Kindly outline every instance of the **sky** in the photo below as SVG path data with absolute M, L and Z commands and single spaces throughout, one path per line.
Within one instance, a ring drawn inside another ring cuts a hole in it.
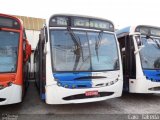
M 17 15 L 34 17 L 43 18 L 47 19 L 50 16 L 54 14 L 64 13 L 67 14 L 74 14 L 85 15 L 104 18 L 112 21 L 117 29 L 119 29 L 127 26 L 139 24 L 147 25 L 158 26 L 160 27 L 160 0 L 0 0 L 0 13 L 10 14 Z

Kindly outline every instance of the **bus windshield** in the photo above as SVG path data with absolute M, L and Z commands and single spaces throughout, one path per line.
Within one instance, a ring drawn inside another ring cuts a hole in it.
M 140 49 L 140 54 L 141 58 L 142 66 L 144 69 L 160 69 L 160 38 L 152 38 L 142 37 L 141 40 L 143 46 L 141 50 Z
M 51 33 L 51 42 L 52 56 L 53 70 L 56 71 L 100 71 L 115 70 L 119 69 L 119 62 L 118 53 L 115 36 L 114 34 L 103 32 L 94 32 L 90 31 L 74 30 L 51 30 L 50 35 Z
M 15 32 L 3 31 L 1 29 L 0 34 L 0 72 L 14 72 L 16 71 L 17 61 L 18 47 L 19 33 Z

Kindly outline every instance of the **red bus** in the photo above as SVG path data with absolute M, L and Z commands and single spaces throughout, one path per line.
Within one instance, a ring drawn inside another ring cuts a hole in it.
M 10 15 L 0 14 L 0 105 L 4 105 L 17 103 L 21 102 L 28 84 L 28 76 L 29 60 L 31 52 L 31 46 L 28 42 L 26 37 L 25 30 L 23 27 L 22 21 L 19 19 L 15 17 Z

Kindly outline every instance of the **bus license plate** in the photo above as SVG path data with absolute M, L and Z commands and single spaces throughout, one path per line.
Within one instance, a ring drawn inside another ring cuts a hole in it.
M 97 96 L 98 95 L 98 91 L 86 91 L 85 94 L 85 96 Z

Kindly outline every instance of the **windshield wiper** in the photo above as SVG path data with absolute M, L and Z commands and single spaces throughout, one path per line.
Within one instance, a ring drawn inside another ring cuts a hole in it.
M 114 69 L 118 69 L 119 67 L 119 59 L 117 58 L 114 63 Z
M 84 62 L 83 52 L 80 39 L 79 36 L 77 40 L 77 38 L 73 31 L 72 31 L 70 27 L 67 27 L 67 31 L 68 30 L 71 37 L 74 43 L 76 48 L 75 47 L 74 54 L 76 54 L 76 58 L 73 70 L 76 70 L 77 67 L 80 59 L 81 54 L 82 55 L 82 59 Z
M 160 49 L 160 42 L 158 42 L 158 41 L 153 39 L 153 38 L 148 35 L 146 35 L 146 39 L 150 39 L 155 42 L 158 48 Z
M 99 52 L 98 52 L 102 39 L 102 35 L 101 35 L 103 31 L 100 31 L 98 35 L 98 40 L 96 40 L 95 47 L 95 49 L 98 62 L 99 60 Z
M 79 69 L 77 70 L 81 70 L 82 67 L 87 60 L 90 59 L 90 55 L 88 55 L 80 65 Z

